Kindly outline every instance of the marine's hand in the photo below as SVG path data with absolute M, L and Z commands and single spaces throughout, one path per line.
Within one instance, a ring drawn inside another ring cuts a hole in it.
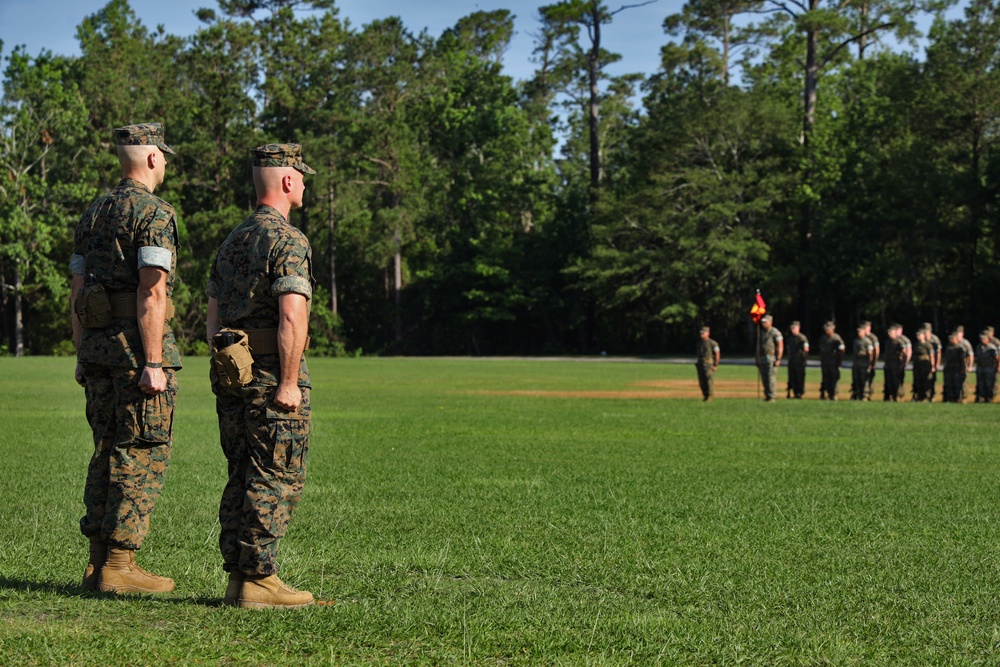
M 75 379 L 77 383 L 81 386 L 85 386 L 86 384 L 85 376 L 84 376 L 82 364 L 78 362 L 75 369 Z
M 276 406 L 286 411 L 293 412 L 297 411 L 302 401 L 302 393 L 297 384 L 287 383 L 283 383 L 279 385 L 275 394 L 274 402 Z
M 167 387 L 167 380 L 163 369 L 144 367 L 139 382 L 139 387 L 141 391 L 148 395 L 154 396 L 163 393 Z

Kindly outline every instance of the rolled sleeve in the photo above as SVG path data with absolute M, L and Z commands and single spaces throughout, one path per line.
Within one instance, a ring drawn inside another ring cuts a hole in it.
M 150 267 L 162 269 L 168 273 L 172 271 L 172 253 L 169 249 L 155 246 L 146 246 L 138 248 L 138 269 Z
M 218 299 L 219 295 L 219 289 L 218 285 L 215 280 L 209 280 L 206 287 L 206 292 L 208 297 Z
M 285 276 L 273 281 L 271 288 L 272 294 L 279 295 L 289 293 L 296 293 L 301 294 L 310 300 L 312 296 L 312 287 L 309 280 L 300 276 Z
M 78 275 L 84 275 L 86 271 L 86 267 L 85 256 L 75 253 L 70 256 L 69 268 L 72 273 Z

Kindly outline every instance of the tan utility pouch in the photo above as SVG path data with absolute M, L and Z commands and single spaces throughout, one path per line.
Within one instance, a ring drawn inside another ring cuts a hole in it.
M 238 330 L 223 329 L 213 337 L 212 363 L 223 386 L 230 387 L 247 385 L 253 380 L 252 369 L 253 361 L 246 332 Z
M 80 323 L 83 328 L 93 329 L 104 328 L 111 324 L 111 305 L 107 293 L 102 284 L 90 284 L 81 289 L 77 294 L 75 302 L 76 313 Z

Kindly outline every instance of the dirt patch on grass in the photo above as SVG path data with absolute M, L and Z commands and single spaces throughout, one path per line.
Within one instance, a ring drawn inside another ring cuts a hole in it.
M 701 399 L 702 395 L 696 379 L 690 380 L 656 380 L 637 382 L 632 385 L 635 389 L 617 390 L 587 390 L 565 391 L 530 390 L 482 390 L 470 392 L 481 395 L 549 397 L 560 398 L 624 399 Z M 730 398 L 763 398 L 762 389 L 759 394 L 756 381 L 715 379 L 715 400 Z M 818 400 L 819 383 L 812 387 L 808 386 L 804 400 Z M 850 385 L 841 384 L 838 400 L 845 401 L 850 399 Z M 880 385 L 876 383 L 873 400 L 882 401 L 882 390 Z M 786 394 L 784 387 L 778 384 L 778 399 L 785 400 Z M 908 394 L 902 402 L 910 402 Z

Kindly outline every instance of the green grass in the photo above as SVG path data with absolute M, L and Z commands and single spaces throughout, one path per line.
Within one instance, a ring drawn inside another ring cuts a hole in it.
M 87 550 L 77 528 L 90 438 L 70 359 L 0 359 L 0 664 L 91 665 L 507 664 L 1000 665 L 1000 406 L 732 400 L 627 400 L 488 395 L 477 390 L 630 390 L 636 382 L 695 377 L 693 367 L 653 364 L 401 359 L 312 360 L 314 422 L 305 495 L 282 547 L 283 578 L 337 604 L 294 612 L 252 612 L 215 606 L 226 584 L 217 551 L 217 503 L 225 475 L 204 359 L 191 359 L 181 376 L 173 459 L 140 563 L 178 581 L 177 592 L 161 599 L 84 596 L 77 589 Z M 753 368 L 723 367 L 719 377 L 752 379 Z

